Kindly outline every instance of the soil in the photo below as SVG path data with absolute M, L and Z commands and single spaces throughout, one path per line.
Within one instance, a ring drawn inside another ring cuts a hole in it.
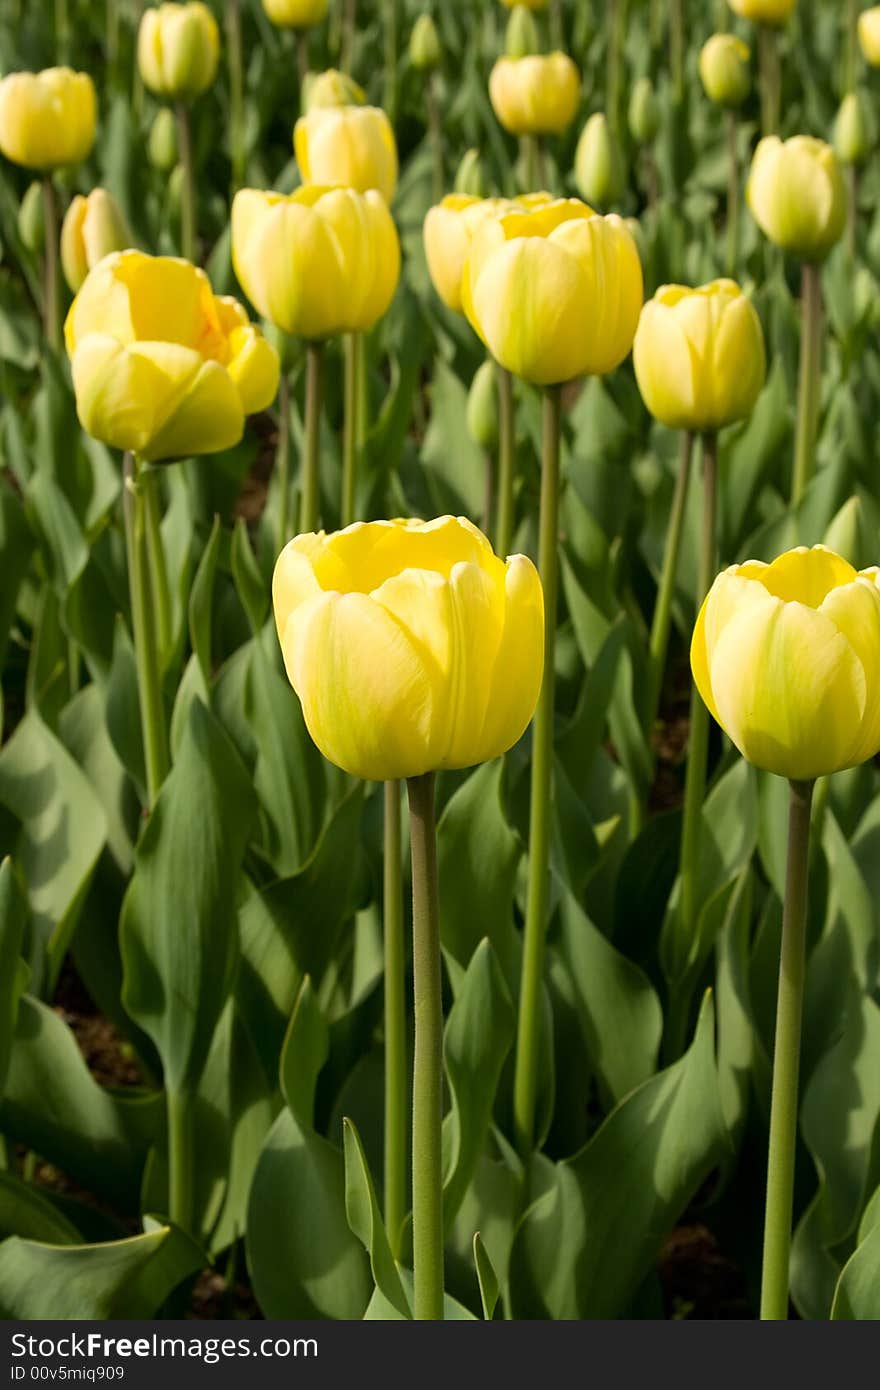
M 751 1319 L 754 1315 L 746 1299 L 745 1281 L 737 1265 L 723 1254 L 710 1230 L 702 1223 L 680 1225 L 665 1242 L 658 1264 L 658 1271 L 663 1289 L 667 1317 L 676 1320 L 710 1320 Z

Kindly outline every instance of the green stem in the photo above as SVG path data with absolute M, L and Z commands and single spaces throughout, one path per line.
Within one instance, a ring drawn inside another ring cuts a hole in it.
M 300 107 L 304 110 L 304 84 L 309 72 L 308 31 L 305 27 L 296 30 L 297 69 L 300 83 Z
M 161 517 L 159 497 L 159 477 L 157 469 L 147 468 L 141 474 L 140 481 L 143 497 L 145 530 L 157 631 L 160 670 L 167 666 L 171 654 L 172 636 L 171 594 L 168 578 L 166 557 L 161 532 Z
M 132 109 L 136 122 L 139 123 L 143 107 L 144 88 L 138 64 L 136 60 L 132 66 Z M 132 16 L 132 25 L 135 36 L 137 34 L 144 7 L 144 0 L 134 0 L 134 12 Z
M 613 132 L 617 132 L 619 128 L 620 112 L 621 69 L 623 36 L 623 0 L 608 0 L 607 9 L 608 36 L 607 43 L 607 95 L 606 102 L 608 122 Z
M 385 0 L 384 15 L 384 46 L 385 80 L 384 107 L 393 126 L 396 119 L 397 109 L 397 77 L 398 41 L 397 0 Z
M 357 22 L 357 0 L 345 0 L 342 63 L 341 62 L 342 71 L 347 74 L 351 73 L 353 53 Z
M 442 1167 L 442 1095 L 443 1025 L 441 963 L 433 772 L 408 779 L 411 837 L 413 902 L 413 964 L 415 1025 L 414 1046 L 412 1159 L 412 1221 L 414 1292 L 414 1317 L 419 1320 L 443 1320 L 444 1270 Z
M 181 202 L 181 253 L 184 258 L 195 263 L 196 251 L 196 220 L 194 166 L 189 111 L 185 104 L 179 102 L 176 108 L 179 152 L 182 171 Z
M 115 86 L 119 55 L 119 17 L 118 0 L 106 0 L 105 26 L 106 30 L 106 64 L 111 81 Z
M 805 947 L 812 782 L 790 782 L 788 851 L 774 1050 L 760 1314 L 762 1320 L 787 1320 L 788 1314 L 789 1267 L 798 1109 L 798 1085 L 806 952 Z
M 290 388 L 288 375 L 283 370 L 279 379 L 278 401 L 278 432 L 275 463 L 278 480 L 279 499 L 276 544 L 279 552 L 286 544 L 289 538 L 290 514 Z
M 152 809 L 169 769 L 170 763 L 161 688 L 159 659 L 148 551 L 143 487 L 135 455 L 127 450 L 124 457 L 124 491 L 123 500 L 133 631 L 140 709 L 143 735 L 148 807 Z
M 551 0 L 549 12 L 549 26 L 551 45 L 554 50 L 563 50 L 565 46 L 561 4 L 561 0 Z
M 60 64 L 65 65 L 70 61 L 70 24 L 68 0 L 55 0 L 54 7 L 55 31 L 55 44 L 57 60 Z
M 194 1215 L 194 1180 L 195 1172 L 193 1107 L 195 1099 L 187 1087 L 176 1090 L 168 1089 L 166 1095 L 168 1139 L 169 1215 L 172 1222 L 185 1232 L 192 1232 Z
M 300 490 L 300 507 L 298 528 L 301 533 L 312 532 L 317 529 L 320 512 L 320 444 L 323 386 L 324 346 L 318 342 L 309 342 L 306 349 L 305 435 Z
M 814 459 L 819 417 L 821 375 L 822 331 L 822 297 L 819 266 L 805 262 L 802 267 L 802 288 L 801 292 L 802 314 L 794 472 L 792 494 L 792 505 L 799 503 L 814 473 Z
M 384 993 L 385 1065 L 384 1160 L 384 1217 L 393 1253 L 399 1257 L 402 1231 L 408 1207 L 407 1176 L 408 1069 L 407 1058 L 404 928 L 401 889 L 401 827 L 400 782 L 391 780 L 384 785 Z
M 555 645 L 558 578 L 559 453 L 561 421 L 561 387 L 547 387 L 544 394 L 542 462 L 538 561 L 544 592 L 545 618 L 545 640 L 543 680 L 533 725 L 529 836 L 528 889 L 524 937 L 514 1083 L 514 1120 L 518 1144 L 523 1152 L 529 1151 L 534 1143 L 544 950 L 549 900 L 549 853 L 550 849 L 554 715 Z
M 740 177 L 737 135 L 738 131 L 736 111 L 727 108 L 725 115 L 727 135 L 728 159 L 727 227 L 727 272 L 729 277 L 735 278 L 738 264 L 739 244 L 739 223 Z
M 670 63 L 674 100 L 680 105 L 684 96 L 684 24 L 682 0 L 670 0 L 669 17 L 670 31 L 669 35 Z
M 445 179 L 442 124 L 439 113 L 433 73 L 428 73 L 425 85 L 425 96 L 432 156 L 433 186 L 433 203 L 438 203 L 442 200 L 445 189 Z
M 503 559 L 510 553 L 514 524 L 514 490 L 516 466 L 515 451 L 515 422 L 512 374 L 496 363 L 498 399 L 498 418 L 499 422 L 498 447 L 497 504 L 495 543 L 496 554 Z
M 858 167 L 854 164 L 850 164 L 845 171 L 847 194 L 848 212 L 846 242 L 847 252 L 850 259 L 854 259 L 856 253 L 857 245 L 858 197 L 859 175 Z
M 230 91 L 230 149 L 232 172 L 232 189 L 233 193 L 244 184 L 245 172 L 244 112 L 244 90 L 240 0 L 226 0 L 226 21 L 228 64 Z
M 645 729 L 649 737 L 657 718 L 665 669 L 672 609 L 689 484 L 693 446 L 693 435 L 688 431 L 683 431 L 681 457 L 667 532 L 660 580 L 655 605 L 650 638 L 650 683 L 649 698 L 646 714 Z
M 777 133 L 780 119 L 780 93 L 781 79 L 777 32 L 773 27 L 761 24 L 758 33 L 761 96 L 762 134 L 765 136 Z
M 54 353 L 59 354 L 61 347 L 60 285 L 59 278 L 59 240 L 57 202 L 51 174 L 46 174 L 42 181 L 44 216 L 44 325 L 47 342 Z
M 860 5 L 859 0 L 848 0 L 846 20 L 847 29 L 846 44 L 846 92 L 853 92 L 856 88 L 858 77 L 858 23 L 860 11 Z
M 341 517 L 343 528 L 351 523 L 357 518 L 357 493 L 358 471 L 361 437 L 359 427 L 360 397 L 360 371 L 363 364 L 358 333 L 349 333 L 345 335 L 344 346 L 345 369 L 344 408 L 343 471 Z
M 709 721 L 708 711 L 696 688 L 692 684 L 690 716 L 690 727 L 682 828 L 679 909 L 683 928 L 682 940 L 689 945 L 693 941 L 697 923 L 697 896 L 702 812 L 706 786 Z M 696 601 L 700 606 L 714 578 L 716 567 L 716 487 L 717 439 L 714 434 L 706 434 L 703 440 L 703 498 L 701 536 Z

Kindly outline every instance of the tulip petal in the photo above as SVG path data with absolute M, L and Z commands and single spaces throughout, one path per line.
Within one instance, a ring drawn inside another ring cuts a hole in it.
M 245 415 L 264 410 L 272 402 L 277 392 L 280 373 L 280 363 L 277 351 L 255 326 L 235 328 L 229 338 L 230 357 L 226 365 L 226 369 L 238 392 Z
M 485 761 L 510 749 L 523 734 L 532 716 L 542 683 L 544 639 L 544 610 L 543 589 L 535 566 L 526 556 L 515 555 L 508 561 L 506 569 L 504 625 L 492 676 L 492 691 L 481 735 L 480 759 Z
M 244 412 L 239 394 L 227 370 L 212 360 L 201 363 L 185 394 L 181 398 L 161 429 L 157 431 L 144 450 L 144 457 L 151 461 L 216 452 L 232 447 L 241 439 L 244 429 Z M 160 364 L 169 358 L 169 349 L 176 352 L 187 351 L 170 344 L 150 344 L 136 344 L 129 350 L 131 355 L 147 355 Z

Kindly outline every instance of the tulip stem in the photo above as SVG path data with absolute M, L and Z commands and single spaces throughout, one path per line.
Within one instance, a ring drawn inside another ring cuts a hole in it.
M 351 75 L 353 53 L 357 20 L 357 0 L 345 0 L 342 62 L 341 66 L 344 73 Z
M 681 456 L 667 532 L 661 573 L 654 610 L 649 646 L 651 676 L 645 730 L 649 738 L 657 718 L 665 669 L 671 620 L 671 615 L 690 477 L 694 435 L 689 431 L 683 431 L 681 439 Z
M 195 186 L 190 117 L 188 107 L 181 101 L 176 108 L 179 153 L 182 172 L 181 199 L 181 252 L 183 257 L 195 264 L 196 250 L 196 229 Z
M 160 678 L 160 667 L 147 538 L 147 526 L 143 484 L 136 457 L 131 451 L 126 451 L 124 458 L 123 510 L 125 523 L 133 634 L 144 751 L 148 809 L 152 809 L 170 766 Z
M 172 639 L 171 600 L 165 552 L 161 532 L 161 518 L 159 498 L 159 476 L 157 470 L 148 467 L 141 474 L 140 484 L 143 492 L 144 522 L 156 621 L 160 670 L 166 667 L 170 658 Z
M 360 380 L 363 364 L 361 346 L 361 334 L 354 332 L 345 335 L 344 344 L 345 363 L 343 469 L 341 518 L 343 526 L 347 526 L 357 519 L 357 487 L 361 444 L 360 413 L 361 384 Z
M 696 933 L 698 909 L 697 893 L 700 856 L 701 822 L 706 783 L 709 724 L 708 711 L 694 684 L 691 686 L 690 725 L 685 786 L 680 864 L 680 895 L 679 906 L 682 928 L 682 938 L 688 951 Z M 716 556 L 716 509 L 717 437 L 713 432 L 703 435 L 703 504 L 696 601 L 698 609 L 712 583 L 717 565 Z M 687 962 L 678 961 L 682 970 Z
M 44 323 L 47 342 L 54 353 L 59 354 L 61 347 L 60 289 L 59 274 L 59 239 L 56 195 L 51 175 L 47 174 L 42 179 L 44 214 Z
M 278 429 L 275 462 L 278 484 L 279 499 L 276 544 L 279 553 L 289 539 L 290 515 L 290 384 L 286 372 L 282 369 L 279 381 L 278 398 Z
M 444 196 L 445 181 L 442 124 L 440 118 L 433 72 L 427 74 L 425 86 L 425 96 L 432 156 L 433 184 L 433 200 L 435 204 L 440 202 Z
M 726 230 L 727 234 L 727 274 L 734 279 L 737 271 L 739 248 L 739 221 L 740 177 L 738 147 L 738 126 L 736 112 L 728 108 L 725 113 L 728 153 L 728 181 Z
M 106 61 L 111 82 L 115 85 L 117 73 L 119 53 L 119 19 L 118 0 L 106 0 L 105 30 L 106 34 Z
M 857 245 L 858 198 L 859 176 L 858 165 L 850 164 L 845 171 L 847 193 L 848 211 L 846 242 L 848 256 L 853 259 L 856 253 Z
M 304 446 L 300 488 L 299 532 L 311 532 L 317 529 L 320 510 L 320 443 L 323 387 L 324 348 L 321 342 L 309 342 L 306 348 L 306 376 Z
M 792 494 L 793 506 L 799 503 L 813 476 L 815 447 L 818 428 L 821 378 L 822 324 L 822 296 L 819 266 L 805 262 L 802 267 L 802 283 L 801 294 L 802 314 L 794 472 Z
M 674 100 L 680 106 L 684 96 L 684 25 L 682 0 L 670 0 L 670 33 L 669 37 L 670 55 L 670 63 Z
M 442 1320 L 444 1311 L 444 1267 L 442 1166 L 442 1089 L 443 1035 L 442 982 L 433 772 L 408 779 L 411 836 L 413 908 L 414 1052 L 412 1155 L 412 1222 L 414 1290 L 414 1317 L 419 1320 Z
M 408 1208 L 407 1191 L 407 1159 L 408 1079 L 406 1026 L 404 929 L 401 890 L 401 826 L 400 783 L 395 780 L 384 783 L 384 1025 L 385 1031 L 384 1218 L 393 1253 L 399 1257 L 402 1230 Z
M 561 422 L 561 386 L 551 386 L 544 393 L 542 458 L 538 565 L 544 593 L 544 656 L 543 679 L 533 724 L 527 904 L 524 937 L 514 1082 L 514 1123 L 520 1151 L 528 1152 L 534 1143 L 544 954 L 549 898 L 549 854 L 552 811 L 555 656 L 555 639 L 558 579 L 558 550 L 559 461 Z
M 296 32 L 297 69 L 300 82 L 300 107 L 304 110 L 304 85 L 309 72 L 308 30 L 300 27 Z
M 194 1119 L 193 1114 L 194 1098 L 187 1086 L 176 1089 L 167 1089 L 166 1096 L 169 1190 L 169 1216 L 172 1222 L 185 1232 L 191 1232 L 194 1214 Z
M 395 123 L 397 109 L 397 0 L 385 0 L 384 32 L 385 84 L 384 106 L 392 125 Z
M 777 133 L 780 120 L 780 99 L 781 77 L 777 32 L 772 26 L 761 24 L 758 29 L 758 39 L 761 95 L 762 133 L 765 136 Z
M 790 1250 L 798 1108 L 798 1087 L 802 1014 L 805 974 L 805 949 L 811 805 L 813 782 L 790 782 L 788 851 L 774 1050 L 760 1314 L 762 1320 L 784 1320 L 788 1318 Z
M 499 432 L 498 437 L 498 465 L 495 549 L 498 556 L 504 559 L 510 552 L 514 523 L 515 441 L 515 426 L 512 374 L 496 363 Z
M 69 62 L 70 52 L 70 25 L 68 0 L 55 0 L 54 6 L 55 28 L 55 44 L 57 60 L 60 64 L 65 65 Z
M 230 149 L 233 193 L 243 185 L 245 173 L 243 66 L 240 0 L 226 0 L 226 20 L 230 93 Z
M 858 23 L 861 6 L 859 0 L 848 0 L 846 22 L 847 29 L 846 64 L 846 93 L 855 91 L 858 78 Z
M 525 192 L 536 192 L 543 190 L 544 180 L 544 160 L 539 135 L 523 135 L 521 139 L 521 154 L 527 186 Z

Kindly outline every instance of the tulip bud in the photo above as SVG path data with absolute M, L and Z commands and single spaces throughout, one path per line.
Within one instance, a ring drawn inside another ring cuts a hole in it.
M 178 162 L 177 129 L 175 115 L 169 107 L 161 107 L 158 112 L 151 126 L 148 141 L 148 155 L 151 165 L 160 172 L 168 174 Z
M 806 136 L 795 136 L 784 142 L 771 135 L 761 140 L 754 155 L 746 189 L 746 202 L 761 230 L 777 245 L 807 262 L 818 262 L 824 259 L 842 234 L 846 224 L 846 194 L 839 163 L 831 147 L 821 140 Z
M 604 113 L 596 112 L 589 118 L 580 137 L 575 156 L 575 180 L 580 191 L 588 203 L 602 207 L 606 207 L 618 201 L 623 191 L 625 182 L 622 157 L 614 139 Z
M 305 112 L 317 107 L 340 107 L 350 105 L 363 105 L 366 101 L 366 92 L 346 74 L 342 73 L 333 68 L 321 73 L 308 73 L 305 78 L 302 105 Z
M 873 67 L 880 67 L 880 6 L 875 6 L 861 12 L 858 22 L 858 36 L 861 49 L 866 62 Z
M 438 67 L 442 60 L 442 50 L 438 33 L 430 13 L 423 13 L 417 20 L 412 30 L 409 45 L 409 55 L 413 66 L 417 71 L 426 72 Z
M 173 219 L 178 219 L 180 215 L 182 198 L 183 170 L 182 165 L 178 163 L 171 171 L 167 183 L 167 208 Z
M 179 4 L 168 1 L 143 12 L 137 36 L 137 61 L 140 74 L 146 88 L 157 96 L 176 101 L 188 101 L 204 92 L 213 82 L 217 69 L 220 48 L 219 31 L 215 18 L 203 0 L 192 0 Z
M 37 180 L 30 184 L 21 201 L 18 216 L 18 227 L 21 238 L 27 249 L 34 255 L 41 254 L 44 247 L 45 231 L 43 189 Z
M 76 164 L 87 157 L 94 142 L 96 126 L 96 93 L 90 76 L 57 66 L 38 73 L 12 72 L 0 80 L 0 154 L 20 166 L 43 171 Z
M 731 9 L 741 18 L 770 27 L 782 27 L 794 11 L 796 0 L 728 0 Z
M 866 567 L 875 557 L 874 539 L 866 517 L 861 499 L 856 494 L 847 500 L 831 520 L 823 539 L 823 544 L 840 555 L 856 568 Z
M 487 451 L 495 447 L 498 437 L 498 412 L 495 367 L 491 361 L 485 361 L 474 375 L 468 397 L 466 417 L 468 431 L 474 442 Z
M 86 198 L 78 194 L 72 201 L 62 224 L 60 249 L 63 272 L 71 292 L 76 295 L 91 268 L 111 252 L 124 250 L 131 246 L 132 238 L 123 214 L 112 195 L 102 188 L 96 188 Z
M 844 97 L 835 119 L 833 138 L 834 149 L 841 162 L 847 165 L 861 165 L 866 161 L 874 143 L 874 133 L 871 129 L 871 114 L 862 92 L 854 91 Z
M 632 91 L 628 111 L 629 128 L 635 142 L 640 145 L 650 145 L 655 139 L 659 130 L 660 116 L 658 104 L 649 79 L 645 76 L 637 81 Z
M 718 105 L 731 108 L 739 107 L 748 95 L 751 87 L 751 77 L 749 68 L 750 50 L 744 42 L 730 33 L 720 33 L 712 36 L 702 48 L 699 60 L 699 72 L 707 97 Z
M 540 40 L 536 24 L 531 12 L 524 4 L 517 4 L 513 10 L 507 25 L 505 47 L 506 55 L 511 58 L 521 58 L 540 52 Z
M 480 198 L 486 197 L 486 185 L 480 157 L 479 149 L 472 148 L 465 153 L 458 167 L 454 181 L 454 192 Z

